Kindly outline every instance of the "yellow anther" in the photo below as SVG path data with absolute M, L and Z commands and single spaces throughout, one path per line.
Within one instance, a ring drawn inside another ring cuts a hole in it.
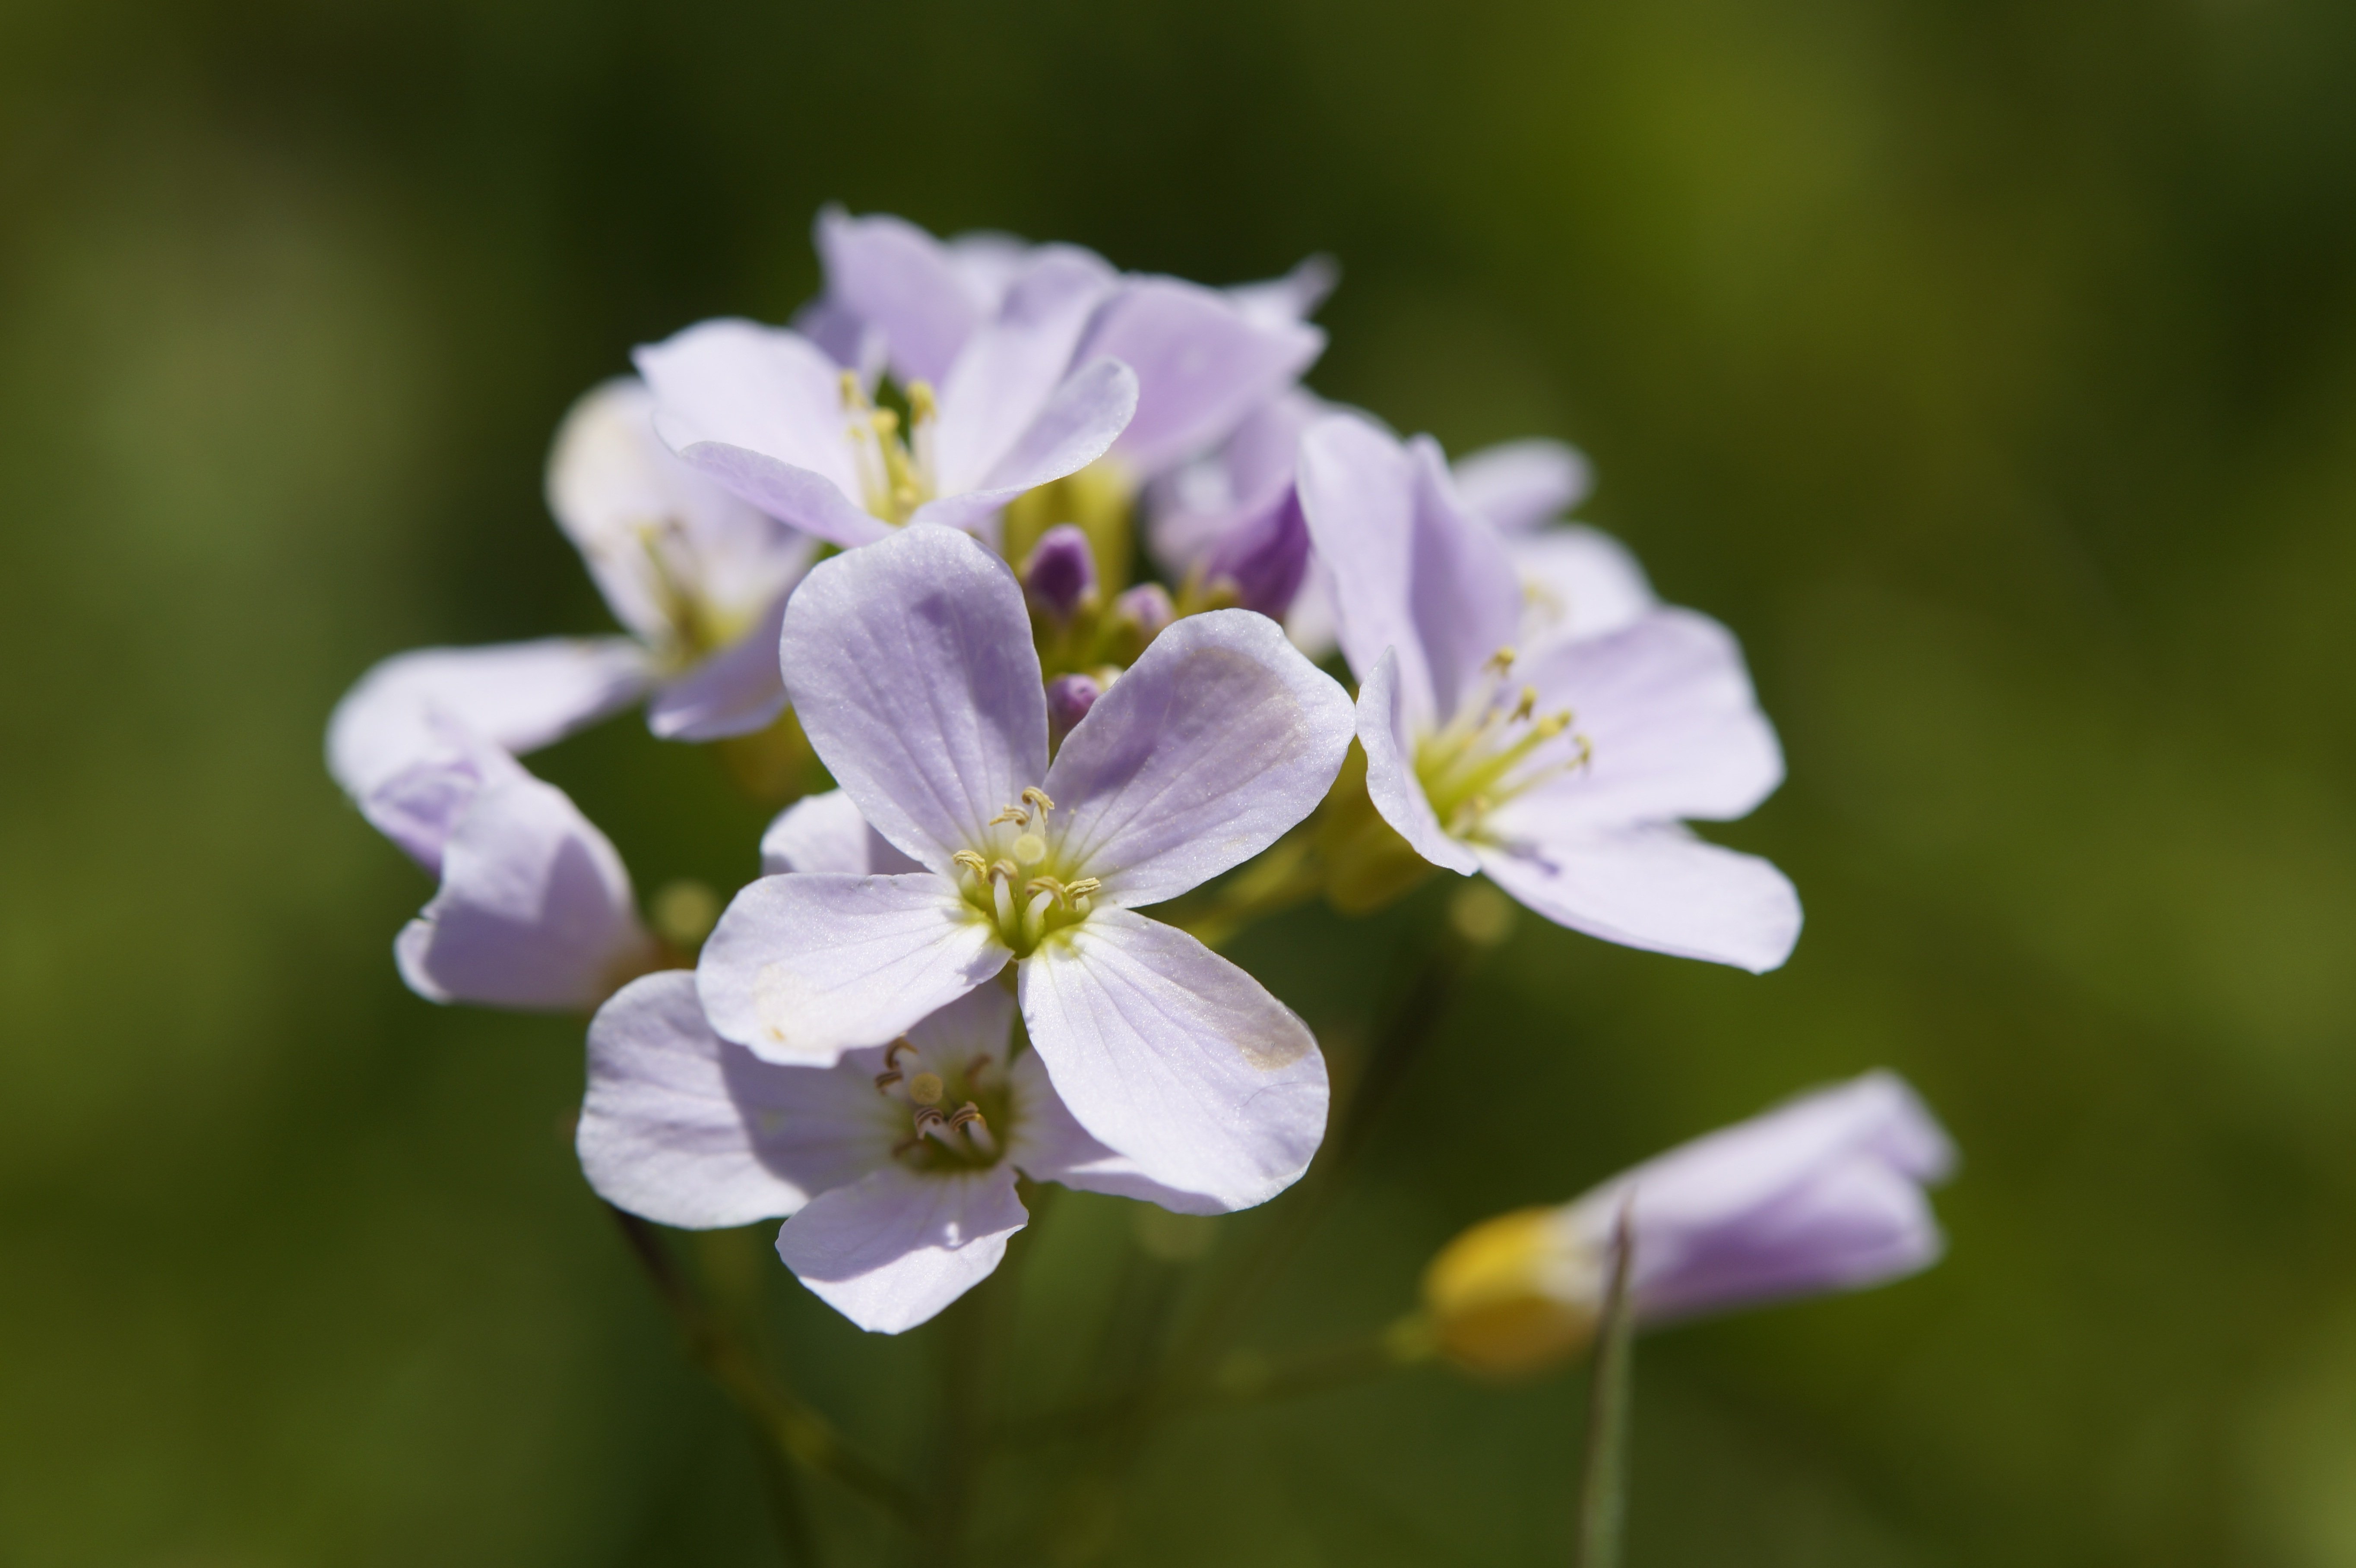
M 1066 898 L 1073 900 L 1087 897 L 1100 891 L 1102 884 L 1100 879 L 1089 877 L 1076 880 L 1066 886 L 1063 891 Z
M 841 372 L 839 381 L 842 403 L 846 410 L 858 409 L 865 400 L 858 375 L 852 369 L 845 368 Z
M 992 826 L 1011 822 L 1019 827 L 1026 827 L 1029 821 L 1029 813 L 1020 805 L 1009 805 L 991 819 L 988 825 Z
M 1501 676 L 1509 670 L 1516 658 L 1515 651 L 1510 646 L 1500 646 L 1486 662 L 1484 667 L 1494 671 Z
M 1533 727 L 1533 733 L 1541 739 L 1550 739 L 1565 731 L 1572 721 L 1572 713 L 1566 709 L 1540 718 Z
M 1535 688 L 1526 685 L 1521 689 L 1518 701 L 1511 715 L 1511 721 L 1517 721 L 1528 719 L 1534 711 L 1537 695 Z
M 1035 865 L 1045 858 L 1047 851 L 1046 840 L 1036 832 L 1025 832 L 1017 837 L 1011 848 L 1014 859 L 1022 866 Z
M 994 880 L 1003 880 L 1010 882 L 1020 874 L 1020 869 L 1012 861 L 1001 859 L 991 862 L 989 870 L 990 877 Z
M 933 1106 L 942 1099 L 945 1089 L 944 1082 L 938 1074 L 929 1072 L 923 1072 L 907 1080 L 907 1089 L 911 1100 L 920 1106 Z
M 1022 791 L 1020 799 L 1035 806 L 1044 814 L 1055 810 L 1055 804 L 1043 790 L 1033 785 Z
M 937 416 L 937 404 L 934 391 L 928 381 L 917 379 L 910 382 L 906 389 L 912 423 L 924 424 Z
M 989 873 L 988 861 L 977 852 L 969 849 L 958 851 L 952 858 L 953 862 L 968 869 L 979 879 L 986 880 Z
M 888 439 L 894 435 L 898 428 L 898 416 L 894 411 L 887 409 L 877 409 L 869 413 L 869 421 L 879 437 Z

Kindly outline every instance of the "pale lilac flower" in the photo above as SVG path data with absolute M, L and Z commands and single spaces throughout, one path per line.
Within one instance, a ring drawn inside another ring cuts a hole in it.
M 1741 816 L 1782 780 L 1781 751 L 1753 697 L 1738 647 L 1719 624 L 1690 611 L 1661 608 L 1603 637 L 1547 639 L 1523 656 L 1524 590 L 1497 533 L 1462 507 L 1438 447 L 1426 437 L 1406 446 L 1359 416 L 1334 416 L 1303 437 L 1299 484 L 1310 527 L 1334 580 L 1341 645 L 1362 683 L 1357 709 L 1369 796 L 1382 816 L 1422 859 L 1465 875 L 1483 870 L 1521 902 L 1560 923 L 1624 944 L 1764 970 L 1780 965 L 1795 942 L 1801 915 L 1792 886 L 1771 864 L 1694 838 L 1680 821 Z
M 611 843 L 559 788 L 533 777 L 499 749 L 444 723 L 435 733 L 432 752 L 379 783 L 359 803 L 370 820 L 440 880 L 437 893 L 395 941 L 397 965 L 410 988 L 435 1002 L 466 1001 L 511 1008 L 585 1011 L 658 961 L 655 944 L 639 921 L 630 880 Z
M 821 317 L 837 345 L 850 340 L 843 324 L 855 321 L 880 342 L 896 379 L 940 386 L 1034 268 L 1048 267 L 1095 282 L 1087 326 L 1069 349 L 1072 366 L 1110 356 L 1136 372 L 1136 415 L 1110 446 L 1110 457 L 1131 483 L 1143 482 L 1221 441 L 1257 407 L 1292 383 L 1323 350 L 1323 335 L 1303 319 L 1333 283 L 1331 263 L 1313 257 L 1287 277 L 1224 292 L 1166 277 L 1119 273 L 1093 253 L 1070 246 L 1027 247 L 1003 235 L 978 235 L 940 241 L 903 219 L 881 214 L 854 218 L 832 208 L 820 214 L 816 235 L 828 280 Z M 859 353 L 874 351 L 862 333 Z
M 1758 1116 L 1684 1145 L 1613 1179 L 1563 1208 L 1523 1210 L 1472 1227 L 1433 1261 L 1425 1293 L 1444 1349 L 1467 1364 L 1490 1372 L 1534 1370 L 1585 1344 L 1603 1303 L 1623 1214 L 1632 1242 L 1629 1295 L 1639 1324 L 1651 1325 L 1802 1296 L 1869 1287 L 1923 1270 L 1940 1257 L 1944 1241 L 1922 1189 L 1950 1175 L 1955 1154 L 1944 1131 L 1900 1077 L 1881 1071 L 1797 1098 Z
M 1136 914 L 1251 858 L 1312 810 L 1336 773 L 1350 736 L 1348 700 L 1262 617 L 1235 610 L 1189 617 L 1172 625 L 1101 695 L 1049 763 L 1046 702 L 1021 589 L 1009 568 L 971 539 L 946 529 L 913 529 L 820 565 L 788 607 L 781 652 L 796 709 L 817 753 L 877 833 L 926 869 L 894 877 L 817 873 L 766 877 L 740 892 L 704 946 L 698 980 L 717 1032 L 777 1062 L 830 1065 L 847 1050 L 881 1043 L 1013 965 L 1030 1040 L 1078 1122 L 1162 1184 L 1226 1209 L 1262 1201 L 1297 1178 L 1321 1138 L 1328 1094 L 1323 1062 L 1306 1027 L 1251 977 L 1183 932 Z
M 781 812 L 766 830 L 759 845 L 763 871 L 769 876 L 791 872 L 841 872 L 860 876 L 912 872 L 923 869 L 923 864 L 901 852 L 870 827 L 847 792 L 839 789 L 804 797 Z
M 1001 987 L 983 986 L 915 1023 L 893 1044 L 849 1051 L 831 1068 L 769 1063 L 713 1032 L 701 1012 L 692 976 L 671 971 L 634 981 L 600 1010 L 589 1031 L 589 1083 L 575 1142 L 585 1174 L 598 1194 L 635 1214 L 682 1228 L 721 1228 L 788 1215 L 776 1243 L 781 1258 L 810 1290 L 866 1330 L 896 1334 L 928 1319 L 991 1273 L 1027 1216 L 1017 1194 L 1017 1174 L 1201 1213 L 1214 1207 L 1189 1194 L 1162 1188 L 1083 1129 L 1058 1098 L 1035 1051 L 1010 1056 L 1013 1000 Z

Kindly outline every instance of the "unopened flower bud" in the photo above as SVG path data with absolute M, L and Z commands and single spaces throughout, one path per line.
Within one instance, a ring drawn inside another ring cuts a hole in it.
M 1076 673 L 1060 676 L 1046 683 L 1046 699 L 1051 743 L 1058 743 L 1087 713 L 1103 690 L 1102 685 L 1092 676 Z
M 1022 576 L 1031 606 L 1060 622 L 1068 619 L 1096 585 L 1096 570 L 1093 553 L 1087 534 L 1076 524 L 1064 523 L 1050 528 L 1042 536 L 1024 562 Z

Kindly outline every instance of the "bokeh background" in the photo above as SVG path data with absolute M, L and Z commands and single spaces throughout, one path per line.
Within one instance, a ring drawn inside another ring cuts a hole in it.
M 1735 627 L 1789 749 L 1792 782 L 1726 840 L 1774 856 L 1802 887 L 1810 923 L 1792 965 L 1763 980 L 1612 948 L 1526 920 L 1459 997 L 1337 1209 L 1246 1336 L 1272 1353 L 1365 1330 L 1403 1307 L 1430 1250 L 1484 1212 L 1554 1197 L 1809 1083 L 1887 1063 L 1918 1083 L 1964 1145 L 1945 1264 L 1894 1289 L 1662 1334 L 1641 1352 L 1631 1564 L 2356 1564 L 2356 11 L 2321 0 L 1526 0 L 789 5 L 723 0 L 12 0 L 0 13 L 0 1561 L 27 1566 L 755 1563 L 776 1560 L 742 1427 L 695 1373 L 570 1159 L 580 1023 L 433 1008 L 399 987 L 387 944 L 429 888 L 338 799 L 318 760 L 327 709 L 369 662 L 402 647 L 605 627 L 539 497 L 543 447 L 566 402 L 641 342 L 713 313 L 782 318 L 816 283 L 807 227 L 821 201 L 1088 243 L 1124 266 L 1240 282 L 1324 250 L 1344 269 L 1314 386 L 1464 448 L 1531 432 L 1577 441 L 1602 475 L 1587 516 L 1632 542 L 1665 593 Z M 1430 1369 L 1386 1383 L 1181 1421 L 1108 1480 L 992 1483 L 984 1551 L 1026 1507 L 1050 1513 L 1049 1563 L 1506 1565 L 1565 1560 L 1580 1378 L 1496 1393 Z M 745 879 L 760 819 L 701 752 L 659 745 L 626 719 L 541 760 L 617 838 L 641 881 Z M 1151 1298 L 1250 1236 L 1141 1237 L 1123 1205 L 1069 1200 L 1038 1227 L 1009 1401 L 1062 1398 L 1110 1282 Z M 739 1237 L 703 1255 L 766 1280 L 778 1350 L 810 1396 L 922 1481 L 945 1342 L 868 1340 L 815 1306 Z M 1303 912 L 1237 948 L 1346 1052 L 1396 1000 L 1401 942 L 1430 905 L 1360 927 Z M 856 1505 L 816 1488 L 839 1562 L 891 1561 Z

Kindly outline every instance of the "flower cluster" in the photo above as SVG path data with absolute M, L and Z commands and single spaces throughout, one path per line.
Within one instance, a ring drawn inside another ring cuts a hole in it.
M 593 1013 L 578 1152 L 595 1191 L 630 1213 L 688 1228 L 783 1218 L 778 1253 L 809 1288 L 862 1327 L 894 1333 L 927 1319 L 991 1271 L 1026 1218 L 1022 1182 L 1050 1181 L 1206 1215 L 1263 1203 L 1302 1177 L 1326 1133 L 1325 1060 L 1304 1021 L 1215 948 L 1250 919 L 1314 898 L 1348 915 L 1382 908 L 1440 871 L 1483 877 L 1539 916 L 1610 942 L 1765 972 L 1786 960 L 1801 926 L 1795 892 L 1772 864 L 1703 841 L 1687 824 L 1743 816 L 1780 783 L 1783 759 L 1730 634 L 1706 615 L 1660 603 L 1630 553 L 1603 533 L 1561 521 L 1589 488 L 1586 461 L 1558 442 L 1523 441 L 1457 460 L 1307 391 L 1330 265 L 1232 290 L 1119 272 L 1088 251 L 977 234 L 944 242 L 896 219 L 825 213 L 817 226 L 826 288 L 789 327 L 711 320 L 636 352 L 636 375 L 593 389 L 562 421 L 549 463 L 548 500 L 625 635 L 406 653 L 368 672 L 333 715 L 328 765 L 363 813 L 440 884 L 395 944 L 402 978 L 431 1000 Z M 1928 1262 L 1937 1235 L 1916 1189 L 1946 1163 L 1937 1128 L 1893 1080 L 1875 1079 L 1648 1166 L 1578 1206 L 1493 1221 L 1435 1264 L 1427 1308 L 1444 1350 L 1472 1367 L 1517 1367 L 1580 1341 L 1598 1311 L 1599 1247 L 1622 1210 L 1633 1218 L 1635 1298 L 1650 1318 L 1891 1275 Z M 614 845 L 519 757 L 641 701 L 654 736 L 786 761 L 747 778 L 784 807 L 760 843 L 763 869 L 708 929 L 649 929 Z

